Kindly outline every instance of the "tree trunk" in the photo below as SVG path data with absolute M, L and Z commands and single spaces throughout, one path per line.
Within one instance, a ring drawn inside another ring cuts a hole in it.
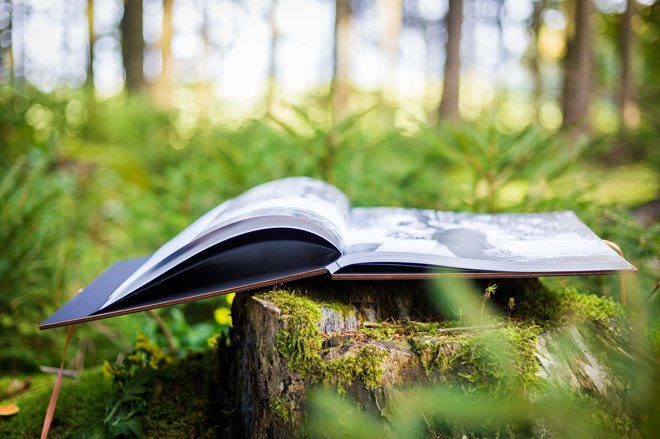
M 633 129 L 639 124 L 639 112 L 635 101 L 632 77 L 632 60 L 634 36 L 632 25 L 632 21 L 636 12 L 636 0 L 627 0 L 626 11 L 621 15 L 620 28 L 620 46 L 619 44 L 621 66 L 620 77 L 620 88 L 618 97 L 619 103 L 619 113 L 622 127 L 628 130 Z
M 593 71 L 593 60 L 592 33 L 590 21 L 593 11 L 593 5 L 592 0 L 573 0 L 567 3 L 569 20 L 569 24 L 566 55 L 564 61 L 563 108 L 563 126 L 573 128 L 579 131 L 588 131 L 590 126 L 589 116 Z
M 25 3 L 11 2 L 12 10 L 12 20 L 11 24 L 12 38 L 12 51 L 13 71 L 12 75 L 13 83 L 18 85 L 24 83 L 27 68 L 26 63 L 27 59 L 25 50 L 27 38 L 26 25 L 30 17 L 30 10 Z
M 392 103 L 396 101 L 397 76 L 398 40 L 401 31 L 403 10 L 403 0 L 378 0 L 377 5 L 379 19 L 383 26 L 380 41 L 380 48 L 385 60 L 385 74 L 383 79 L 382 94 L 385 102 Z
M 143 7 L 142 0 L 125 0 L 124 5 L 124 12 L 121 20 L 122 42 L 122 54 L 125 73 L 125 82 L 127 91 L 130 93 L 141 90 L 144 86 L 143 66 L 145 45 L 143 35 Z
M 461 30 L 463 18 L 463 0 L 450 0 L 446 19 L 447 39 L 445 47 L 446 57 L 444 68 L 444 75 L 442 95 L 438 111 L 440 120 L 460 120 L 459 105 L 460 54 L 461 36 Z
M 333 61 L 333 77 L 331 87 L 331 106 L 332 120 L 337 121 L 346 115 L 348 105 L 349 85 L 349 54 L 351 15 L 351 9 L 350 0 L 335 0 L 335 4 L 336 8 L 335 13 Z
M 4 0 L 2 3 L 3 8 L 7 15 L 6 24 L 3 28 L 0 29 L 0 81 L 7 83 L 11 83 L 13 80 L 13 68 L 12 43 L 11 39 L 12 33 L 12 23 L 14 18 L 11 0 Z
M 545 7 L 545 0 L 535 0 L 531 23 L 532 39 L 530 43 L 531 49 L 528 54 L 529 63 L 533 84 L 533 101 L 537 120 L 538 118 L 538 114 L 542 101 L 542 82 L 541 69 L 539 55 L 539 36 L 542 23 L 542 14 Z
M 88 47 L 87 67 L 86 80 L 87 86 L 93 90 L 94 84 L 94 70 L 93 66 L 94 58 L 95 31 L 94 12 L 94 0 L 88 0 L 87 3 Z
M 278 5 L 278 0 L 272 0 L 271 7 L 269 11 L 268 21 L 270 28 L 270 40 L 268 74 L 267 79 L 268 83 L 265 100 L 266 113 L 271 113 L 273 104 L 276 85 L 277 81 L 276 78 L 277 74 L 276 70 L 277 64 L 277 51 L 279 39 L 279 32 L 276 20 L 276 13 Z
M 170 106 L 171 89 L 173 78 L 173 63 L 171 46 L 172 42 L 173 32 L 172 20 L 174 0 L 163 0 L 163 12 L 162 29 L 160 41 L 160 45 L 162 61 L 162 71 L 159 83 L 159 91 L 160 96 L 158 100 L 165 106 Z
M 461 385 L 470 387 L 476 375 L 468 357 L 460 354 L 472 339 L 488 333 L 515 331 L 524 326 L 537 328 L 535 337 L 513 354 L 527 357 L 521 364 L 537 364 L 527 370 L 505 366 L 506 375 L 521 373 L 539 380 L 602 396 L 611 400 L 622 395 L 623 385 L 593 353 L 581 331 L 571 325 L 538 331 L 538 316 L 522 317 L 516 314 L 512 320 L 478 327 L 450 326 L 429 302 L 424 284 L 413 282 L 371 282 L 343 283 L 329 286 L 322 282 L 308 281 L 235 297 L 232 308 L 233 326 L 228 371 L 223 370 L 223 378 L 235 385 L 225 392 L 224 411 L 231 420 L 228 435 L 253 438 L 297 436 L 303 423 L 308 392 L 319 385 L 337 389 L 353 398 L 361 409 L 379 416 L 401 388 L 464 379 L 465 375 L 473 375 Z M 524 307 L 525 294 L 542 295 L 538 303 L 549 309 L 559 296 L 552 296 L 538 281 L 498 281 L 497 295 L 504 304 L 511 296 Z M 575 355 L 565 355 L 567 343 Z
M 161 35 L 158 44 L 160 50 L 162 63 L 161 74 L 156 84 L 150 90 L 155 103 L 160 106 L 168 108 L 172 105 L 172 98 L 173 72 L 174 68 L 171 48 L 173 35 L 173 24 L 172 24 L 174 0 L 162 0 L 163 15 L 161 25 Z

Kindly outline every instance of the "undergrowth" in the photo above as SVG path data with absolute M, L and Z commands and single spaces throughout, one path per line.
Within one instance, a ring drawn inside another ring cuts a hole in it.
M 64 379 L 50 433 L 51 437 L 106 438 L 119 437 L 194 437 L 198 438 L 215 437 L 218 426 L 218 388 L 217 351 L 211 349 L 179 359 L 172 358 L 144 338 L 140 338 L 132 352 L 120 363 L 86 371 L 76 380 Z M 25 437 L 30 438 L 39 436 L 52 388 L 52 378 L 46 386 L 31 389 L 11 401 L 19 406 L 20 410 L 18 414 L 0 420 L 0 438 Z

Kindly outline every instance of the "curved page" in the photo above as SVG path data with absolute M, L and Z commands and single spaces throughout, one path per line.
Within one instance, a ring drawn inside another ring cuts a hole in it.
M 103 306 L 108 306 L 190 257 L 211 246 L 242 233 L 268 228 L 287 227 L 310 231 L 324 238 L 339 250 L 343 247 L 342 238 L 346 231 L 349 212 L 349 202 L 345 195 L 335 187 L 324 182 L 306 177 L 293 177 L 267 183 L 256 187 L 239 196 L 224 203 L 207 213 L 159 249 L 132 275 L 117 288 Z M 268 220 L 278 219 L 276 223 L 269 224 Z M 231 228 L 237 224 L 242 224 L 237 228 Z

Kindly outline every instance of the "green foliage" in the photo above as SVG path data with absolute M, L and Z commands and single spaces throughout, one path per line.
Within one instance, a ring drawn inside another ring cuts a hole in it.
M 553 185 L 559 182 L 559 178 L 567 174 L 575 164 L 586 144 L 584 140 L 569 142 L 561 134 L 544 132 L 532 125 L 518 132 L 503 133 L 494 123 L 484 122 L 476 125 L 441 125 L 424 133 L 425 139 L 432 147 L 425 157 L 425 161 L 438 169 L 457 170 L 464 185 L 457 187 L 458 191 L 447 195 L 451 198 L 451 207 L 465 210 L 466 206 L 472 211 L 488 211 L 546 209 L 549 201 L 560 198 L 554 192 Z M 570 200 L 580 193 L 575 191 L 573 194 L 561 193 L 561 199 Z M 411 168 L 408 180 L 415 179 L 417 170 Z
M 648 308 L 648 323 L 657 330 L 657 299 L 651 295 L 657 278 L 658 224 L 643 227 L 628 210 L 657 197 L 657 128 L 652 111 L 644 111 L 639 130 L 618 137 L 578 140 L 531 127 L 514 132 L 489 116 L 463 125 L 431 127 L 409 122 L 404 129 L 386 125 L 379 108 L 352 116 L 332 126 L 319 99 L 264 120 L 224 121 L 222 115 L 205 113 L 189 95 L 178 107 L 160 110 L 143 98 L 121 96 L 100 100 L 82 91 L 61 90 L 47 95 L 27 86 L 21 90 L 1 86 L 0 139 L 0 246 L 0 372 L 30 371 L 42 364 L 55 365 L 59 362 L 61 331 L 37 332 L 36 325 L 114 261 L 151 252 L 213 206 L 257 184 L 284 176 L 307 175 L 332 180 L 358 205 L 389 205 L 477 211 L 519 211 L 572 209 L 602 237 L 617 242 L 638 270 L 639 303 Z M 452 321 L 429 323 L 400 321 L 359 328 L 362 335 L 372 340 L 399 338 L 415 345 L 431 376 L 459 368 L 464 376 L 454 386 L 475 394 L 485 389 L 535 388 L 529 356 L 498 355 L 509 347 L 526 352 L 529 334 L 554 322 L 567 325 L 592 319 L 600 327 L 616 327 L 627 315 L 615 302 L 619 297 L 619 278 L 612 276 L 551 280 L 512 294 L 502 286 L 487 301 L 476 292 L 469 303 L 453 301 L 443 314 Z M 188 416 L 175 406 L 197 403 L 191 389 L 200 388 L 171 362 L 155 370 L 148 366 L 125 384 L 135 387 L 113 397 L 118 408 L 108 422 L 119 422 L 115 434 L 137 431 L 130 421 L 139 418 L 143 435 L 186 436 L 185 423 L 202 436 L 212 424 L 202 406 L 212 403 L 207 394 Z M 278 293 L 286 324 L 278 336 L 278 349 L 301 375 L 344 389 L 358 381 L 373 388 L 381 376 L 381 349 L 360 346 L 343 359 L 331 360 L 318 335 L 318 305 Z M 167 339 L 150 317 L 141 313 L 76 328 L 77 366 L 91 367 L 130 349 L 138 328 L 161 346 Z M 222 298 L 160 311 L 182 358 L 190 351 L 201 351 L 215 334 L 228 331 L 227 302 Z M 454 336 L 443 346 L 452 361 L 441 363 L 437 344 L 424 345 L 428 337 L 443 339 L 446 327 L 507 323 L 491 331 L 500 345 L 473 335 Z M 502 400 L 485 396 L 483 411 L 463 402 L 456 393 L 443 393 L 447 400 L 429 393 L 427 403 L 450 409 L 451 404 L 481 413 L 484 424 Z M 640 49 L 653 64 L 659 6 L 655 4 L 639 16 L 646 29 L 640 36 Z M 627 432 L 629 420 L 598 408 L 592 417 L 586 409 L 586 419 Z M 604 164 L 618 161 L 607 152 L 622 144 L 638 163 L 613 170 Z M 539 408 L 544 399 L 531 406 L 505 399 L 501 408 L 511 414 L 516 407 L 531 411 L 530 419 L 548 415 Z M 350 426 L 351 431 L 388 437 L 389 433 L 366 422 Z M 89 419 L 105 419 L 110 413 L 86 399 Z M 652 96 L 655 71 L 645 67 L 644 96 Z M 191 376 L 201 377 L 207 360 L 187 362 Z M 55 432 L 79 431 L 81 420 L 55 425 Z M 508 311 L 509 321 L 493 317 L 492 309 L 499 304 Z M 111 386 L 98 384 L 99 399 L 107 402 Z M 631 325 L 646 322 L 637 311 L 627 313 Z M 501 429 L 477 430 L 485 435 L 514 435 Z M 0 423 L 0 429 L 27 421 L 27 416 Z M 591 407 L 594 401 L 572 401 L 567 407 Z M 64 390 L 60 407 L 73 407 Z M 34 412 L 42 413 L 47 398 L 44 394 Z M 39 426 L 33 425 L 25 436 L 37 435 Z M 213 323 L 214 310 L 221 309 L 222 317 Z M 638 324 L 637 333 L 646 334 L 645 323 Z M 420 420 L 409 413 L 416 431 Z M 597 292 L 600 297 L 585 295 L 581 291 Z M 524 317 L 535 324 L 517 324 Z M 340 298 L 330 306 L 341 308 Z M 656 104 L 644 101 L 645 109 Z M 602 348 L 608 357 L 619 358 Z
M 221 324 L 216 321 L 209 321 L 207 312 L 203 313 L 199 321 L 194 321 L 194 309 L 192 309 L 187 318 L 180 308 L 169 308 L 171 309 L 161 310 L 159 314 L 167 324 L 168 330 L 176 346 L 178 355 L 183 356 L 191 352 L 200 352 L 204 350 L 222 333 L 227 333 L 232 319 L 224 320 L 225 324 Z M 151 340 L 160 345 L 165 345 L 169 342 L 153 318 L 143 325 L 144 334 Z M 213 301 L 221 306 L 215 310 L 215 313 L 229 311 L 223 299 Z M 210 305 L 208 302 L 203 305 Z
M 67 256 L 67 241 L 58 241 L 58 231 L 63 225 L 65 205 L 63 195 L 67 182 L 49 173 L 50 163 L 36 158 L 29 160 L 24 158 L 15 162 L 4 174 L 0 182 L 0 240 L 2 244 L 0 252 L 0 371 L 17 370 L 29 370 L 39 362 L 55 361 L 58 347 L 52 333 L 41 336 L 35 325 L 54 309 L 53 305 L 62 294 L 62 281 L 64 266 Z
M 388 438 L 457 437 L 536 437 L 590 438 L 609 437 L 641 437 L 641 432 L 632 427 L 629 418 L 615 418 L 605 412 L 594 400 L 559 391 L 548 393 L 532 399 L 516 393 L 500 394 L 477 392 L 469 394 L 440 385 L 404 390 L 397 395 L 398 404 L 388 409 L 388 424 L 371 414 L 362 412 L 353 402 L 346 398 L 340 398 L 327 391 L 316 393 L 312 399 L 313 417 L 309 422 L 316 437 L 332 438 L 345 437 Z
M 104 368 L 113 378 L 113 392 L 106 405 L 106 412 L 100 424 L 98 418 L 85 433 L 95 437 L 213 437 L 217 419 L 214 415 L 217 393 L 217 378 L 216 349 L 208 349 L 202 354 L 192 354 L 178 360 L 174 359 L 143 336 L 139 336 L 133 351 L 118 365 L 105 364 Z
M 107 403 L 105 416 L 100 424 L 94 423 L 90 433 L 91 437 L 136 437 L 141 436 L 141 428 L 139 417 L 144 414 L 147 408 L 147 396 L 150 391 L 156 371 L 173 360 L 160 349 L 141 334 L 136 341 L 135 349 L 119 364 L 110 365 L 107 361 L 104 365 L 104 371 L 113 378 L 113 393 Z

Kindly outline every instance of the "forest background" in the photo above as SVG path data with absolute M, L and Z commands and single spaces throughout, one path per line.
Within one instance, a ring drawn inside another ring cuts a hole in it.
M 0 373 L 10 376 L 30 375 L 41 365 L 57 366 L 64 331 L 38 332 L 37 325 L 115 260 L 148 254 L 215 205 L 261 182 L 299 174 L 325 179 L 343 189 L 355 205 L 389 205 L 478 212 L 573 210 L 598 234 L 621 245 L 628 259 L 639 268 L 639 290 L 652 309 L 657 309 L 660 98 L 660 4 L 651 0 L 308 0 L 147 0 L 1 1 L 0 10 Z M 77 331 L 69 368 L 79 370 L 95 367 L 129 350 L 140 332 L 161 346 L 173 343 L 181 353 L 203 350 L 232 325 L 227 297 L 83 325 Z M 556 281 L 619 301 L 619 286 L 615 278 L 598 277 Z M 648 329 L 657 335 L 658 315 L 652 311 Z

